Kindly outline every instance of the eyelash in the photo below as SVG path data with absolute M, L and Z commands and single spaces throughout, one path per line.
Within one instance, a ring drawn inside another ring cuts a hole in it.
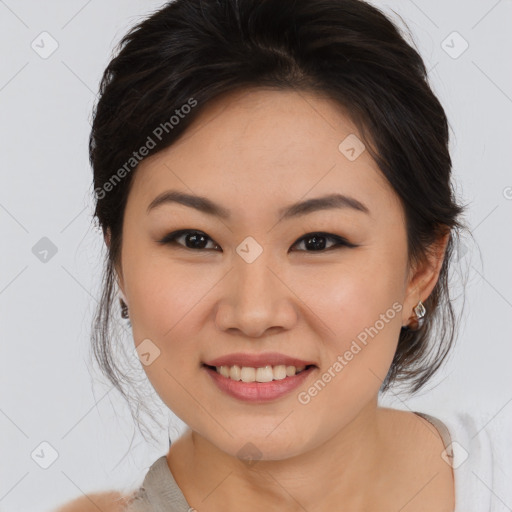
M 326 249 L 314 250 L 309 251 L 305 250 L 301 251 L 304 252 L 313 253 L 318 252 L 320 253 L 343 247 L 347 247 L 352 248 L 358 246 L 351 243 L 342 237 L 328 233 L 322 232 L 312 232 L 304 235 L 293 244 L 294 246 L 303 241 L 316 236 L 323 238 L 332 240 L 336 242 L 334 246 Z M 203 232 L 195 230 L 179 230 L 166 235 L 163 239 L 159 240 L 158 243 L 164 245 L 176 244 L 181 246 L 181 248 L 192 251 L 202 251 L 208 249 L 196 249 L 190 248 L 176 242 L 176 239 L 184 235 L 191 234 L 202 235 L 213 242 L 211 238 Z

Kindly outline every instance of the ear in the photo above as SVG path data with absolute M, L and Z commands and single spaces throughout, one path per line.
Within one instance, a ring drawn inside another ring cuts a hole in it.
M 115 270 L 117 285 L 118 283 L 119 293 L 125 304 L 128 304 L 124 292 L 124 282 L 121 268 L 116 267 Z M 108 226 L 104 235 L 104 240 L 106 245 L 110 250 L 111 238 L 111 231 Z
M 415 314 L 413 310 L 420 300 L 424 303 L 430 295 L 438 280 L 444 259 L 447 245 L 450 238 L 450 229 L 430 246 L 424 261 L 409 271 L 408 281 L 407 285 L 402 317 L 402 325 L 406 326 Z

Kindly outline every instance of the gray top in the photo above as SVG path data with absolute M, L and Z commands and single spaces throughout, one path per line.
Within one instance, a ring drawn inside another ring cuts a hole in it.
M 141 487 L 137 490 L 133 499 L 124 510 L 126 512 L 193 512 L 194 510 L 187 502 L 181 490 L 178 486 L 167 464 L 166 455 L 163 455 L 153 463 L 145 477 Z
M 163 455 L 153 463 L 145 477 L 142 486 L 136 491 L 133 501 L 125 508 L 125 512 L 193 512 L 196 510 L 188 504 L 181 490 L 177 484 L 167 464 L 166 455 Z M 448 457 L 453 458 L 453 453 L 451 449 L 451 438 L 447 426 L 437 418 L 424 413 L 416 412 L 415 413 L 430 422 L 439 432 L 442 438 Z

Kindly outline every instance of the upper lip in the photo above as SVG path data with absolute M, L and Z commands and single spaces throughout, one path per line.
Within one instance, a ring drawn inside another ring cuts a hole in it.
M 268 365 L 274 366 L 281 365 L 298 367 L 312 365 L 316 365 L 314 362 L 300 359 L 299 358 L 275 352 L 270 352 L 268 353 L 251 354 L 249 353 L 233 353 L 213 359 L 204 363 L 205 365 L 218 367 L 223 366 L 232 366 L 236 365 L 241 366 L 258 368 Z

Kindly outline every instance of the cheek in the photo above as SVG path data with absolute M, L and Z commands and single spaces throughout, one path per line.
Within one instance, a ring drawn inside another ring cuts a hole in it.
M 314 311 L 329 328 L 322 339 L 324 348 L 321 368 L 315 380 L 310 387 L 300 390 L 297 400 L 307 413 L 307 421 L 316 422 L 315 418 L 322 418 L 328 409 L 334 426 L 349 421 L 376 395 L 389 369 L 395 353 L 401 326 L 401 304 L 398 285 L 392 283 L 398 278 L 392 266 L 384 268 L 380 265 L 370 266 L 367 259 L 361 258 L 361 268 L 356 265 L 332 275 L 330 281 L 325 281 L 322 293 L 310 297 L 310 304 L 322 307 Z
M 147 347 L 152 359 L 148 364 L 143 364 L 143 368 L 152 386 L 163 402 L 179 417 L 184 420 L 190 412 L 190 396 L 200 396 L 197 377 L 200 331 L 201 322 L 197 318 L 197 308 L 201 307 L 201 300 L 213 285 L 211 276 L 204 279 L 196 273 L 188 271 L 181 266 L 169 263 L 167 258 L 153 256 L 133 261 L 133 267 L 126 266 L 132 271 L 126 273 L 130 297 L 130 316 L 134 342 L 136 346 Z
M 153 336 L 163 341 L 180 329 L 181 324 L 187 322 L 187 314 L 193 311 L 194 306 L 200 303 L 201 299 L 213 285 L 213 277 L 204 265 L 204 273 L 196 266 L 188 266 L 172 260 L 171 256 L 165 252 L 165 248 L 151 249 L 144 249 L 140 247 L 135 249 L 131 253 L 127 250 L 128 257 L 124 263 L 127 286 L 130 300 L 130 314 L 133 330 L 138 336 L 148 337 Z
M 383 245 L 380 251 L 373 245 L 346 259 L 346 263 L 337 267 L 324 276 L 317 275 L 316 286 L 309 286 L 307 302 L 326 326 L 323 338 L 327 358 L 323 362 L 323 371 L 330 371 L 340 377 L 332 380 L 337 383 L 329 387 L 335 399 L 337 388 L 342 396 L 345 389 L 358 389 L 362 401 L 364 395 L 372 394 L 379 388 L 390 367 L 397 345 L 402 322 L 403 280 L 405 262 L 398 246 L 395 251 Z M 330 393 L 325 393 L 326 400 Z
M 197 384 L 196 374 L 199 366 L 200 342 L 204 339 L 205 305 L 209 294 L 221 276 L 215 274 L 209 265 L 188 265 L 174 261 L 163 251 L 148 252 L 144 255 L 139 247 L 139 253 L 132 253 L 135 257 L 126 262 L 126 280 L 129 284 L 130 314 L 134 342 L 137 346 L 145 340 L 150 340 L 150 345 L 158 355 L 151 364 L 143 367 L 149 380 L 163 401 L 179 411 L 183 401 L 188 396 L 180 385 L 186 381 L 188 391 L 193 393 L 201 391 L 194 388 Z
M 385 256 L 376 249 L 372 248 L 364 251 L 360 251 L 338 265 L 332 265 L 323 272 L 311 268 L 309 276 L 305 276 L 301 283 L 297 282 L 298 289 L 302 289 L 304 302 L 324 323 L 329 336 L 338 339 L 345 339 L 355 336 L 366 327 L 374 324 L 396 302 L 400 303 L 403 298 L 403 274 L 400 262 L 391 255 Z M 397 306 L 391 313 L 394 319 Z

